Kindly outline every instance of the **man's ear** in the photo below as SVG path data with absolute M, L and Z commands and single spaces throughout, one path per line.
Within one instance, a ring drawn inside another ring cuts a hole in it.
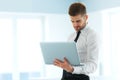
M 86 13 L 85 18 L 87 21 L 88 19 L 88 15 Z

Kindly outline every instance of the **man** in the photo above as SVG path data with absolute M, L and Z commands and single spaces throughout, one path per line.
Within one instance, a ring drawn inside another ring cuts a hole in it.
M 81 3 L 73 3 L 69 8 L 69 13 L 70 17 L 73 27 L 74 28 L 76 32 L 71 35 L 68 40 L 69 41 L 75 41 L 76 43 L 77 48 L 78 52 L 79 56 L 80 54 L 80 60 L 82 64 L 83 62 L 83 66 L 74 66 L 70 65 L 69 61 L 65 58 L 64 57 L 64 61 L 63 61 L 56 59 L 54 61 L 54 65 L 59 67 L 63 69 L 63 73 L 62 80 L 90 80 L 89 76 L 88 76 L 89 74 L 94 72 L 95 71 L 97 67 L 98 55 L 98 46 L 96 33 L 91 29 L 87 26 L 87 22 L 88 16 L 87 14 L 85 5 Z

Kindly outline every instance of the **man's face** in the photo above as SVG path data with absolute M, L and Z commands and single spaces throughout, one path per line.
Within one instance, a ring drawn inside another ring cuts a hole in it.
M 83 15 L 83 16 L 79 14 L 79 15 L 74 16 L 70 16 L 71 20 L 72 23 L 75 30 L 78 31 L 83 28 L 85 28 L 83 27 L 87 24 L 86 23 L 88 16 L 87 15 Z

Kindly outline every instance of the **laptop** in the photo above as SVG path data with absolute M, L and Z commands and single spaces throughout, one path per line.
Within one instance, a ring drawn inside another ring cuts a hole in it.
M 75 42 L 41 42 L 40 45 L 42 53 L 45 63 L 46 64 L 53 64 L 55 58 L 59 59 L 63 61 L 64 59 L 65 56 L 68 60 L 70 64 L 75 66 L 76 65 L 80 65 L 80 59 L 78 54 L 77 51 Z

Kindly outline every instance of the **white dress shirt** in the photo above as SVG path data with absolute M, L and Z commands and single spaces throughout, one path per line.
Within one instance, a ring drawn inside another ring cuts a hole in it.
M 96 31 L 94 31 L 87 26 L 83 29 L 82 29 L 76 44 L 77 50 L 80 57 L 80 62 L 83 63 L 83 66 L 73 66 L 74 70 L 72 73 L 73 74 L 87 74 L 87 75 L 95 71 L 97 67 L 98 57 L 98 43 L 97 36 L 95 32 Z M 77 34 L 76 33 L 75 31 L 68 39 L 68 41 L 74 41 L 75 38 Z

